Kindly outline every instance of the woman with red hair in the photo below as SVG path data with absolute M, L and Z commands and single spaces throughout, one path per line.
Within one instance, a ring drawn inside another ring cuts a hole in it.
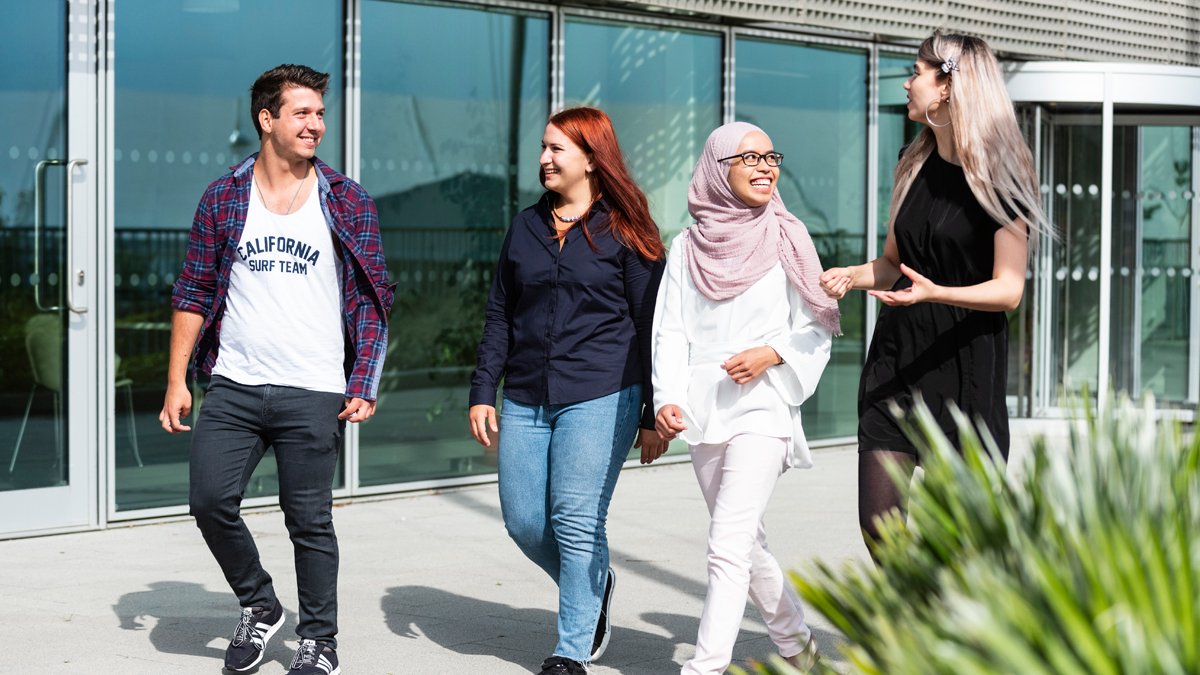
M 651 386 L 651 326 L 665 252 L 645 196 L 627 170 L 609 117 L 601 110 L 581 106 L 554 114 L 545 128 L 539 162 L 544 197 L 516 216 L 503 243 L 487 307 L 470 397 L 469 419 L 473 437 L 485 447 L 492 447 L 491 434 L 498 434 L 500 500 L 506 529 L 525 555 L 550 575 L 559 587 L 558 644 L 542 665 L 542 675 L 578 675 L 606 649 L 610 633 L 609 610 L 615 579 L 610 563 L 604 522 L 617 478 L 631 446 L 640 448 L 643 464 L 663 454 L 667 445 L 655 431 Z M 497 427 L 496 394 L 503 378 L 503 402 Z

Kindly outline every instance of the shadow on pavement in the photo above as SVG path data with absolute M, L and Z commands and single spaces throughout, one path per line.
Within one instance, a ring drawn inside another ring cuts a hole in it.
M 380 603 L 389 629 L 398 636 L 411 639 L 425 638 L 457 654 L 491 656 L 532 670 L 553 652 L 557 639 L 556 613 L 545 609 L 521 608 L 459 595 L 444 590 L 421 586 L 390 587 Z M 612 667 L 633 657 L 638 661 L 672 659 L 676 641 L 656 633 L 614 626 L 612 642 L 603 659 L 603 665 Z M 636 655 L 624 652 L 636 650 Z
M 683 658 L 690 658 L 694 653 L 694 646 L 699 626 L 699 617 L 655 612 L 648 612 L 640 615 L 641 619 L 647 623 L 661 627 L 670 634 L 670 638 L 660 638 L 673 644 L 677 643 L 687 645 Z M 772 655 L 777 653 L 765 629 L 760 630 L 756 629 L 749 631 L 744 629 L 740 631 L 734 653 L 733 664 L 743 666 L 748 659 L 764 661 Z M 809 624 L 821 654 L 822 661 L 826 663 L 839 663 L 844 659 L 837 650 L 847 641 L 840 633 L 814 628 Z M 746 613 L 755 622 L 761 624 L 761 620 L 753 606 L 748 605 Z M 614 628 L 614 640 L 620 634 Z
M 151 582 L 146 590 L 123 594 L 113 607 L 123 631 L 149 631 L 148 639 L 155 650 L 161 653 L 188 655 L 213 659 L 212 673 L 221 672 L 225 647 L 237 624 L 240 610 L 235 596 L 229 591 L 213 592 L 196 583 L 172 581 Z M 267 648 L 263 663 L 279 661 L 289 665 L 293 655 L 282 639 L 295 634 L 296 616 L 285 609 L 285 622 Z M 218 638 L 219 646 L 209 647 Z

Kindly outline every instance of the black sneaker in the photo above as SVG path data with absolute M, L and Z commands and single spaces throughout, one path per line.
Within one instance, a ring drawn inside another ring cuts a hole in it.
M 539 675 L 587 675 L 586 667 L 582 663 L 560 656 L 552 656 L 544 661 Z
M 615 573 L 611 567 L 608 570 L 605 588 L 602 599 L 598 621 L 595 633 L 589 662 L 594 662 L 603 655 L 609 643 L 611 631 L 610 609 L 615 583 Z
M 284 613 L 280 603 L 276 602 L 274 607 L 269 610 L 259 607 L 251 607 L 243 608 L 241 618 L 225 654 L 225 669 L 237 672 L 247 671 L 259 664 L 263 657 L 266 644 L 284 623 Z
M 311 639 L 302 639 L 291 664 L 288 672 L 303 675 L 339 675 L 340 670 L 335 649 L 326 645 L 318 643 Z

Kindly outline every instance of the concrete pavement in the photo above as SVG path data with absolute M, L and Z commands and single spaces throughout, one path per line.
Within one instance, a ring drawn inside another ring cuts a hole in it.
M 533 672 L 554 647 L 556 594 L 552 582 L 520 553 L 504 533 L 494 484 L 419 496 L 357 501 L 334 510 L 341 548 L 339 656 L 344 673 L 481 673 L 501 675 Z M 236 623 L 238 606 L 191 520 L 0 542 L 0 620 L 10 643 L 0 667 L 3 673 L 138 673 L 220 673 L 222 653 Z M 626 470 L 619 481 L 608 523 L 617 580 L 613 639 L 606 655 L 590 669 L 595 675 L 673 673 L 690 656 L 704 597 L 707 514 L 689 463 Z M 816 450 L 816 469 L 787 471 L 777 487 L 766 522 L 773 551 L 787 568 L 799 566 L 816 557 L 831 561 L 866 557 L 857 529 L 854 449 Z M 285 673 L 294 648 L 296 596 L 291 547 L 278 510 L 246 515 L 289 616 L 258 671 L 266 675 Z M 771 653 L 763 622 L 749 607 L 734 659 L 738 661 Z M 826 657 L 836 661 L 839 638 L 820 616 L 809 617 Z

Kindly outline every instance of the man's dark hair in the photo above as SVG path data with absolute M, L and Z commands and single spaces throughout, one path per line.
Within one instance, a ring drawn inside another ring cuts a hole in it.
M 326 92 L 330 76 L 303 65 L 283 64 L 261 74 L 251 87 L 251 112 L 253 123 L 260 139 L 262 135 L 258 112 L 264 109 L 268 110 L 273 118 L 279 119 L 284 90 L 295 87 L 312 89 L 323 96 Z

